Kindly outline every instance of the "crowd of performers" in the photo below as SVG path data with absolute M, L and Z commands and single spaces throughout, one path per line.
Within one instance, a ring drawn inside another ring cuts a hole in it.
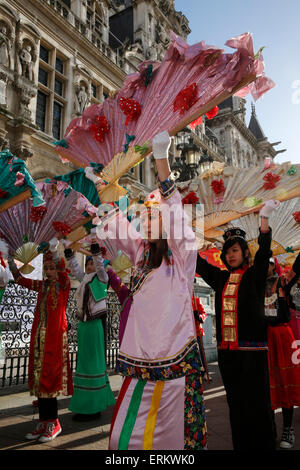
M 144 236 L 134 228 L 125 215 L 116 207 L 102 217 L 91 244 L 91 256 L 86 259 L 85 273 L 81 268 L 72 250 L 65 245 L 65 259 L 58 257 L 58 240 L 52 240 L 43 265 L 45 280 L 41 281 L 24 278 L 10 255 L 9 266 L 16 283 L 38 292 L 37 302 L 31 334 L 29 366 L 29 388 L 38 399 L 39 421 L 37 427 L 25 437 L 45 442 L 55 438 L 61 431 L 57 407 L 57 395 L 72 396 L 69 407 L 77 420 L 93 419 L 110 406 L 114 406 L 109 439 L 109 450 L 200 450 L 209 448 L 203 391 L 203 365 L 192 302 L 195 271 L 215 292 L 216 328 L 219 366 L 229 407 L 233 446 L 235 450 L 255 449 L 276 450 L 275 410 L 282 408 L 283 426 L 280 447 L 289 448 L 294 446 L 293 407 L 300 405 L 300 365 L 293 358 L 295 340 L 300 340 L 300 260 L 298 256 L 291 269 L 282 273 L 270 250 L 272 234 L 268 221 L 271 214 L 279 205 L 279 201 L 267 201 L 260 212 L 259 247 L 251 267 L 245 232 L 238 228 L 226 230 L 221 258 L 228 270 L 220 270 L 201 257 L 194 246 L 194 235 L 181 204 L 181 198 L 174 182 L 169 179 L 170 171 L 168 160 L 170 137 L 166 131 L 156 136 L 152 142 L 158 177 L 158 188 L 147 197 L 141 212 L 141 225 L 147 228 Z M 118 357 L 116 371 L 124 377 L 116 402 L 106 370 L 105 349 L 105 328 L 106 298 L 109 284 L 117 294 L 121 308 Z M 73 379 L 69 363 L 66 310 L 70 288 L 69 271 L 80 283 L 77 290 L 78 332 L 78 350 L 76 371 Z M 130 286 L 126 287 L 103 257 L 98 243 L 102 236 L 110 238 L 110 242 L 130 258 L 133 268 Z M 164 227 L 164 213 L 175 204 L 181 209 L 174 212 L 171 225 Z M 183 237 L 179 238 L 174 235 L 175 226 L 184 226 Z M 1 286 L 7 284 L 7 275 L 1 267 Z M 119 235 L 125 227 L 129 236 L 125 238 Z M 152 238 L 153 228 L 158 235 Z

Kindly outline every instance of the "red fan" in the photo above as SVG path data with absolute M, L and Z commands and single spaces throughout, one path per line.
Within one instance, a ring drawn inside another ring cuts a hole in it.
M 81 117 L 72 120 L 66 131 L 65 138 L 57 144 L 57 150 L 63 159 L 69 160 L 81 167 L 87 167 L 92 162 L 103 165 L 102 177 L 109 184 L 99 192 L 102 201 L 109 202 L 117 199 L 124 191 L 116 183 L 119 178 L 151 152 L 150 142 L 157 133 L 166 130 L 173 135 L 200 116 L 210 111 L 216 112 L 217 105 L 242 88 L 257 79 L 258 75 L 263 76 L 263 63 L 260 55 L 256 59 L 254 55 L 251 35 L 247 33 L 228 41 L 226 45 L 237 49 L 234 53 L 229 54 L 214 46 L 208 46 L 203 41 L 190 47 L 180 38 L 171 32 L 171 42 L 162 63 L 148 61 L 141 64 L 137 73 L 128 76 L 123 87 L 113 99 L 109 98 L 99 105 L 93 105 L 86 109 Z M 271 80 L 266 79 L 260 82 L 263 92 L 275 85 Z

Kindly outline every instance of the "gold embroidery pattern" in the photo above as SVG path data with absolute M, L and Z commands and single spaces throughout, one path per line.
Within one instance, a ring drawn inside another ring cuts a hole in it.
M 40 327 L 36 334 L 34 349 L 34 365 L 33 372 L 34 376 L 32 393 L 37 396 L 41 396 L 40 393 L 40 378 L 44 354 L 45 340 L 46 332 L 46 328 Z
M 236 273 L 231 273 L 227 282 L 224 288 L 223 294 L 222 309 L 222 342 L 229 343 L 237 343 L 238 340 L 237 335 L 237 300 L 238 288 L 242 278 L 242 274 Z
M 67 332 L 63 332 L 62 340 L 63 344 L 63 357 L 62 378 L 62 394 L 67 396 L 68 394 L 68 356 L 69 352 L 68 347 L 68 339 Z
M 223 312 L 223 325 L 226 326 L 235 326 L 235 312 L 225 312 L 227 311 Z

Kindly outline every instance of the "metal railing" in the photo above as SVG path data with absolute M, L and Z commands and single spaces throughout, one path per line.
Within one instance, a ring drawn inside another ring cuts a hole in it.
M 5 348 L 6 357 L 4 365 L 0 365 L 0 388 L 23 384 L 27 383 L 28 377 L 28 370 L 29 352 L 31 329 L 33 322 L 37 297 L 37 293 L 26 289 L 14 283 L 9 283 L 6 289 L 0 304 L 0 320 L 2 328 L 2 343 Z M 120 315 L 119 311 L 120 307 L 117 296 L 114 292 L 109 290 L 107 300 L 106 337 L 106 358 L 108 371 L 115 368 L 119 346 L 118 339 L 119 321 Z M 66 314 L 68 326 L 68 333 L 70 362 L 72 371 L 75 371 L 76 366 L 77 346 L 77 329 L 75 289 L 71 289 Z

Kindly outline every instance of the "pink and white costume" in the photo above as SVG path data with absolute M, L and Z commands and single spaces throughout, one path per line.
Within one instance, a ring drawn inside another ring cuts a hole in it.
M 164 259 L 157 269 L 147 269 L 147 256 L 149 245 L 128 221 L 118 210 L 114 210 L 102 220 L 102 225 L 97 230 L 97 236 L 101 238 L 106 237 L 129 257 L 135 270 L 132 279 L 131 291 L 133 299 L 119 353 L 117 371 L 125 376 L 115 409 L 110 434 L 110 450 L 191 449 L 202 449 L 206 447 L 206 422 L 202 394 L 201 363 L 196 335 L 192 304 L 193 286 L 197 254 L 194 244 L 195 237 L 182 208 L 181 197 L 174 184 L 167 180 L 149 197 L 158 200 L 169 247 L 168 262 Z M 173 210 L 170 224 L 164 224 L 171 206 Z M 175 233 L 180 226 L 184 229 L 183 237 Z M 169 186 L 163 186 L 167 181 Z

